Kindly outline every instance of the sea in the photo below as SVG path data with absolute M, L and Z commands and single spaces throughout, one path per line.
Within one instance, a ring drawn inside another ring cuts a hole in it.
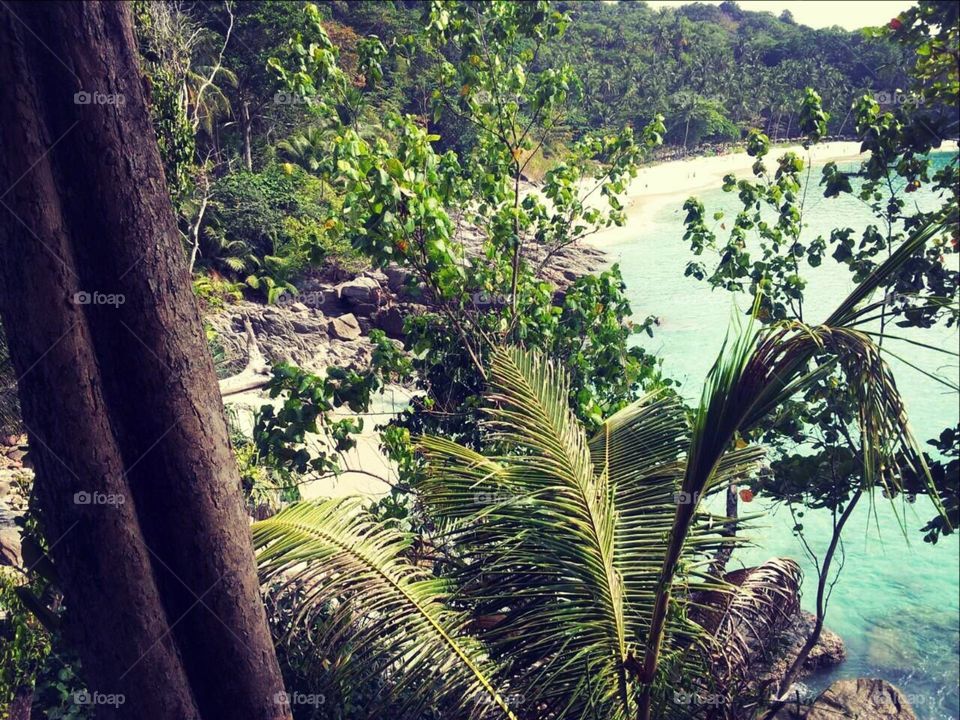
M 843 664 L 804 680 L 811 692 L 818 692 L 839 678 L 874 677 L 887 679 L 904 691 L 920 720 L 958 720 L 960 710 L 960 532 L 941 539 L 935 546 L 924 542 L 919 529 L 935 512 L 925 498 L 895 508 L 878 493 L 872 502 L 861 502 L 843 532 L 843 564 L 827 608 L 826 626 L 843 637 L 849 655 Z M 636 342 L 663 359 L 664 373 L 680 382 L 681 393 L 692 403 L 699 398 L 703 381 L 736 317 L 749 307 L 749 297 L 711 289 L 708 284 L 683 275 L 688 262 L 694 259 L 687 242 L 683 241 L 683 198 L 628 220 L 627 231 L 603 247 L 620 266 L 635 319 L 654 315 L 660 320 L 652 338 L 638 337 Z M 957 358 L 900 341 L 884 341 L 915 435 L 922 444 L 960 421 L 959 394 L 923 373 L 945 377 L 956 386 L 959 380 Z M 817 576 L 813 563 L 792 531 L 794 522 L 789 511 L 756 497 L 749 509 L 767 511 L 749 535 L 753 545 L 738 551 L 732 562 L 750 567 L 776 556 L 795 558 L 804 570 L 802 607 L 814 611 Z M 818 187 L 822 165 L 812 165 L 804 207 L 804 238 L 827 237 L 833 227 L 852 227 L 858 233 L 876 220 L 867 205 L 853 195 L 826 199 Z M 820 267 L 803 272 L 808 281 L 803 319 L 810 324 L 826 318 L 855 286 L 850 271 L 827 256 Z M 695 193 L 707 208 L 707 217 L 720 210 L 727 216 L 717 223 L 718 238 L 726 237 L 719 222 L 730 223 L 740 206 L 736 194 L 717 189 Z M 805 535 L 813 551 L 821 558 L 831 535 L 831 517 L 827 511 L 809 511 L 804 518 Z M 957 328 L 938 327 L 922 330 L 893 329 L 894 333 L 957 352 L 960 347 Z M 926 187 L 904 197 L 924 209 L 936 207 L 938 198 Z M 932 154 L 934 168 L 944 165 L 957 155 L 945 152 Z M 856 172 L 860 160 L 837 162 L 841 169 Z M 956 266 L 957 255 L 946 256 Z

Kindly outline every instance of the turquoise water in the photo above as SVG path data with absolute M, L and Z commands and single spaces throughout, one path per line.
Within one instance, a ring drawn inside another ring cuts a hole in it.
M 862 503 L 845 528 L 845 563 L 828 608 L 827 625 L 845 640 L 849 658 L 839 668 L 806 681 L 815 691 L 842 677 L 882 677 L 903 688 L 921 720 L 956 720 L 960 715 L 960 653 L 960 546 L 955 534 L 934 546 L 924 543 L 918 530 L 933 513 L 925 499 L 903 509 L 908 527 L 905 538 L 888 503 L 878 496 L 875 507 Z M 682 382 L 683 394 L 691 400 L 697 399 L 706 373 L 713 362 L 741 297 L 710 289 L 707 284 L 682 275 L 692 256 L 683 238 L 681 201 L 658 210 L 626 239 L 606 246 L 612 260 L 620 262 L 634 314 L 639 318 L 652 314 L 661 318 L 654 338 L 640 339 L 642 346 L 664 358 L 666 373 Z M 916 437 L 922 442 L 938 435 L 942 428 L 959 422 L 958 395 L 904 364 L 888 356 L 906 401 Z M 751 536 L 758 546 L 741 551 L 736 559 L 749 566 L 775 556 L 789 556 L 799 560 L 805 572 L 803 606 L 810 611 L 815 607 L 816 572 L 791 531 L 793 522 L 787 509 L 768 508 L 771 512 Z M 869 209 L 851 196 L 825 200 L 812 188 L 804 211 L 808 241 L 834 227 L 852 227 L 859 231 L 873 220 Z M 809 270 L 804 316 L 809 323 L 826 317 L 853 287 L 850 273 L 828 257 L 820 268 Z M 889 348 L 925 370 L 958 380 L 957 359 L 903 343 L 892 343 Z M 830 535 L 830 516 L 824 513 L 808 513 L 803 520 L 811 546 L 821 557 Z M 722 209 L 730 219 L 739 205 L 735 195 L 717 190 L 698 193 L 709 213 Z M 958 331 L 939 328 L 912 334 L 927 343 L 958 350 Z M 922 191 L 909 196 L 923 208 L 935 199 Z M 933 159 L 943 165 L 952 155 L 942 152 Z M 811 176 L 815 184 L 820 177 L 820 167 L 815 165 Z M 853 170 L 858 162 L 839 163 Z

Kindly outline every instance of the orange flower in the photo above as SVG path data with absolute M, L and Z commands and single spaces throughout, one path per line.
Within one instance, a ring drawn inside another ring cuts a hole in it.
M 743 502 L 748 503 L 752 501 L 754 496 L 753 492 L 749 488 L 745 488 L 739 491 L 739 497 Z

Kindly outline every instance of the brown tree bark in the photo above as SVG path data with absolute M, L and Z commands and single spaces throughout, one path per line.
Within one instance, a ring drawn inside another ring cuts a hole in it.
M 91 692 L 123 694 L 124 704 L 97 708 L 102 716 L 154 719 L 290 718 L 259 590 L 248 528 L 215 374 L 198 315 L 145 101 L 127 2 L 3 2 L 0 11 L 0 302 L 37 472 L 37 493 L 43 525 L 66 598 L 66 628 L 80 655 Z

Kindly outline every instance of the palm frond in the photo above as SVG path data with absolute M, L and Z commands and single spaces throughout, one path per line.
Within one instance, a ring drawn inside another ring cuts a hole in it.
M 253 525 L 253 536 L 263 583 L 278 583 L 280 593 L 299 590 L 301 600 L 293 627 L 309 627 L 319 612 L 330 613 L 323 636 L 315 639 L 316 651 L 338 659 L 335 670 L 339 679 L 348 687 L 369 676 L 370 670 L 386 668 L 394 679 L 381 701 L 399 714 L 436 702 L 448 704 L 457 715 L 467 718 L 516 718 L 504 698 L 492 685 L 496 667 L 467 632 L 469 617 L 451 608 L 448 583 L 411 564 L 404 556 L 410 538 L 365 516 L 357 499 L 336 499 L 318 503 L 301 502 Z M 346 640 L 363 652 L 337 653 Z
M 713 576 L 710 565 L 718 550 L 739 543 L 737 537 L 721 534 L 721 529 L 745 522 L 712 514 L 699 506 L 700 497 L 685 493 L 682 488 L 690 439 L 690 428 L 683 405 L 674 397 L 648 396 L 609 418 L 589 443 L 595 463 L 607 466 L 618 514 L 616 562 L 626 589 L 626 614 L 630 635 L 645 642 L 648 637 L 657 594 L 663 585 L 662 568 L 678 505 L 696 507 L 674 573 L 666 582 L 677 589 L 670 596 L 673 605 L 663 634 L 669 660 L 662 674 L 701 678 L 707 674 L 706 659 L 716 655 L 716 642 L 711 634 L 690 619 L 692 598 L 704 593 L 725 594 L 735 589 Z M 765 455 L 762 447 L 755 446 L 724 453 L 715 474 L 717 491 L 754 472 Z M 663 691 L 673 692 L 664 682 Z
M 956 222 L 956 208 L 918 228 L 911 237 L 846 298 L 822 326 L 807 326 L 797 322 L 783 323 L 761 331 L 752 324 L 731 342 L 726 341 L 705 383 L 695 421 L 681 491 L 697 498 L 718 482 L 718 467 L 738 434 L 752 429 L 776 407 L 835 367 L 840 367 L 859 412 L 859 426 L 866 490 L 881 484 L 889 490 L 898 486 L 898 457 L 915 470 L 919 468 L 931 487 L 931 498 L 940 507 L 921 449 L 911 433 L 904 406 L 892 374 L 869 336 L 852 327 L 862 317 L 860 305 L 948 222 Z M 649 717 L 651 683 L 657 670 L 672 592 L 670 580 L 674 576 L 696 515 L 693 505 L 678 505 L 665 558 L 644 659 L 645 688 L 643 717 Z
M 543 716 L 624 718 L 630 713 L 625 664 L 630 651 L 624 616 L 623 580 L 614 560 L 616 515 L 606 472 L 595 472 L 586 436 L 568 406 L 567 378 L 539 354 L 505 347 L 494 352 L 490 375 L 488 430 L 492 444 L 506 453 L 492 459 L 438 438 L 423 438 L 421 445 L 429 470 L 421 496 L 442 517 L 457 521 L 451 534 L 456 546 L 464 554 L 469 575 L 463 579 L 464 593 L 480 615 L 499 618 L 482 636 L 493 654 L 504 662 L 504 677 L 513 677 L 524 688 L 525 700 Z

